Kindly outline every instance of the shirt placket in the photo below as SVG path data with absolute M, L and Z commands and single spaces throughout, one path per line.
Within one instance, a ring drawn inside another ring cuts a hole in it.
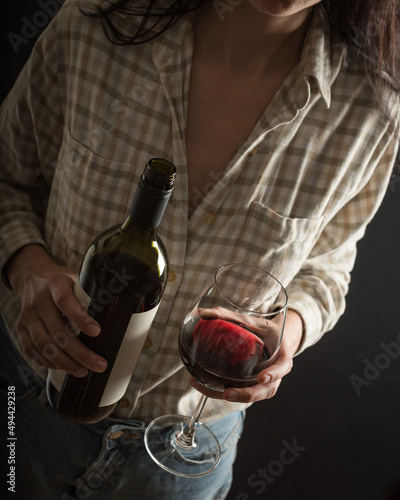
M 119 406 L 118 414 L 122 417 L 130 417 L 134 410 L 150 369 L 154 372 L 153 360 L 159 349 L 163 339 L 166 325 L 182 278 L 186 249 L 188 214 L 186 162 L 184 139 L 187 83 L 186 79 L 190 73 L 189 68 L 181 63 L 182 53 L 172 51 L 167 58 L 165 48 L 158 52 L 156 45 L 153 50 L 160 77 L 161 84 L 160 89 L 168 103 L 172 132 L 171 158 L 177 168 L 177 175 L 173 193 L 160 228 L 160 235 L 167 248 L 169 260 L 168 282 L 160 307 L 141 354 L 127 391 Z M 159 59 L 163 59 L 162 64 L 157 64 Z

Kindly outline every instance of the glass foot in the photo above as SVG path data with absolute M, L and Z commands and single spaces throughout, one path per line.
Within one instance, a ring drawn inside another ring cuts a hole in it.
M 195 430 L 192 438 L 184 435 L 183 430 L 191 418 L 180 415 L 165 415 L 153 420 L 148 426 L 145 432 L 144 442 L 147 450 L 152 459 L 163 469 L 173 474 L 184 477 L 199 477 L 208 474 L 217 467 L 221 457 L 221 450 L 217 439 L 210 429 L 200 422 L 195 423 Z

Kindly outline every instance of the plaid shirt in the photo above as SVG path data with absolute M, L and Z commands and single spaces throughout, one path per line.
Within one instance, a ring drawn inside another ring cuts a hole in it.
M 301 314 L 305 327 L 305 337 L 299 353 L 333 327 L 345 308 L 345 297 L 356 253 L 356 245 L 384 197 L 397 149 L 393 130 L 369 87 L 361 62 L 352 59 L 337 34 L 332 31 L 321 6 L 315 6 L 300 62 L 285 81 L 252 132 L 230 163 L 204 180 L 204 191 L 196 193 L 200 204 L 189 217 L 184 132 L 193 44 L 191 15 L 186 16 L 156 40 L 139 46 L 119 46 L 111 44 L 103 33 L 100 22 L 80 14 L 74 0 L 68 0 L 37 43 L 30 58 L 1 109 L 0 258 L 1 267 L 14 252 L 28 243 L 41 243 L 58 262 L 78 270 L 83 255 L 93 238 L 106 228 L 124 219 L 144 165 L 154 156 L 169 158 L 177 167 L 177 183 L 159 231 L 170 256 L 169 283 L 130 384 L 116 414 L 122 418 L 148 419 L 166 413 L 190 413 L 199 395 L 190 387 L 189 377 L 180 360 L 177 344 L 178 329 L 191 301 L 221 264 L 236 261 L 261 266 L 275 274 L 288 290 L 290 307 Z M 1 313 L 17 346 L 15 325 L 21 303 L 4 285 L 1 290 Z M 248 405 L 209 400 L 204 411 L 205 421 Z M 390 97 L 395 120 L 400 110 L 396 96 Z M 117 18 L 122 25 L 128 21 L 122 15 Z

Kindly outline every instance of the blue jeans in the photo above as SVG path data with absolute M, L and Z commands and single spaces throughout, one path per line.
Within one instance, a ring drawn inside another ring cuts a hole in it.
M 0 317 L 0 396 L 1 414 L 6 414 L 8 388 L 14 385 L 16 394 L 15 421 L 15 447 L 16 469 L 14 499 L 28 500 L 146 500 L 222 500 L 227 496 L 232 480 L 232 468 L 236 455 L 236 446 L 243 428 L 244 412 L 236 412 L 208 425 L 220 442 L 222 450 L 222 461 L 212 473 L 195 479 L 183 478 L 170 474 L 157 466 L 148 455 L 143 443 L 145 426 L 143 422 L 110 418 L 93 425 L 80 425 L 69 421 L 58 415 L 48 404 L 43 381 L 23 360 L 12 343 Z M 6 464 L 2 470 L 8 471 L 10 466 Z M 2 422 L 3 430 L 7 422 Z

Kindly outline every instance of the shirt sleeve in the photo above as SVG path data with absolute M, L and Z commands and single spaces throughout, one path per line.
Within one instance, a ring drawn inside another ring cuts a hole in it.
M 384 197 L 390 178 L 398 146 L 398 141 L 393 134 L 383 134 L 382 140 L 371 155 L 371 160 L 365 173 L 362 185 L 354 188 L 348 200 L 326 224 L 300 271 L 287 287 L 289 299 L 289 308 L 299 313 L 303 320 L 304 330 L 303 340 L 296 354 L 300 353 L 308 347 L 316 343 L 325 333 L 333 328 L 345 310 L 345 297 L 348 291 L 350 280 L 350 274 L 353 268 L 357 252 L 357 243 L 364 235 L 368 224 L 376 213 Z
M 63 114 L 58 77 L 57 37 L 55 33 L 54 20 L 37 42 L 30 57 L 0 109 L 0 261 L 1 275 L 5 282 L 4 266 L 12 254 L 27 244 L 36 243 L 46 247 L 43 235 L 46 206 L 56 162 L 63 129 Z

